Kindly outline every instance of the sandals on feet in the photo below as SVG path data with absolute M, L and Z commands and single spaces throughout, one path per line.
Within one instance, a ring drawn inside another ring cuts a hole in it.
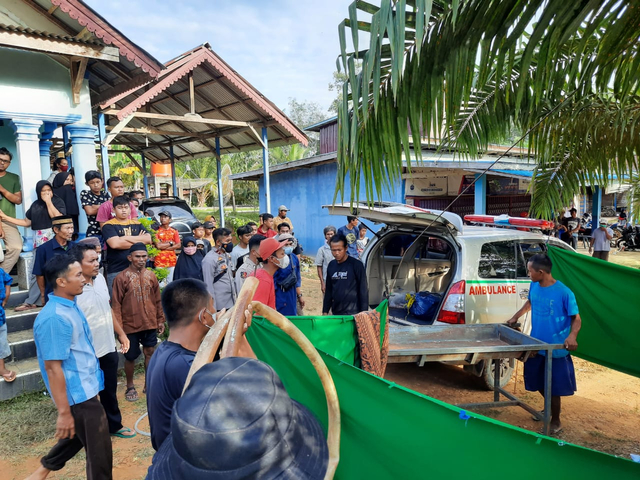
M 121 438 L 132 438 L 136 436 L 137 434 L 136 432 L 127 427 L 123 427 L 123 428 L 114 433 L 110 434 L 113 436 Z
M 16 380 L 17 376 L 16 372 L 12 371 L 8 371 L 10 372 L 6 374 L 2 374 L 2 378 L 4 379 L 6 383 L 11 383 Z
M 125 399 L 130 402 L 134 402 L 139 400 L 139 397 L 135 387 L 128 387 L 125 392 Z
M 27 311 L 30 310 L 34 309 L 39 308 L 38 306 L 34 304 L 24 303 L 20 305 L 19 305 L 16 307 L 15 307 L 14 311 L 19 312 Z

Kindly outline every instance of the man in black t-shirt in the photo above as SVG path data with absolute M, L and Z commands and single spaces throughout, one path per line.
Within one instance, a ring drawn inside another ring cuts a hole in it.
M 157 451 L 170 432 L 172 408 L 175 402 L 181 396 L 192 363 L 203 338 L 216 321 L 214 302 L 204 282 L 194 279 L 181 279 L 169 283 L 162 293 L 162 307 L 169 326 L 169 338 L 160 344 L 151 358 L 146 375 L 147 395 L 147 405 L 152 445 Z M 238 356 L 245 356 L 255 358 L 244 337 Z M 245 313 L 248 325 L 251 317 Z
M 563 224 L 566 228 L 566 232 L 564 237 L 562 239 L 567 243 L 571 245 L 575 249 L 577 249 L 578 239 L 580 224 L 580 220 L 577 216 L 577 210 L 574 208 L 570 208 L 570 217 L 563 218 Z
M 117 274 L 129 267 L 129 259 L 128 261 L 129 249 L 136 243 L 151 244 L 151 236 L 137 220 L 130 219 L 130 208 L 128 196 L 118 196 L 113 199 L 113 206 L 116 217 L 104 223 L 102 227 L 102 234 L 107 246 L 107 255 L 106 259 L 107 275 L 107 283 L 111 294 L 113 282 Z
M 368 289 L 365 268 L 361 261 L 347 254 L 347 240 L 343 235 L 337 234 L 332 237 L 329 244 L 334 260 L 329 263 L 327 270 L 325 295 L 323 302 L 323 315 L 328 315 L 330 310 L 333 315 L 352 315 L 368 310 Z

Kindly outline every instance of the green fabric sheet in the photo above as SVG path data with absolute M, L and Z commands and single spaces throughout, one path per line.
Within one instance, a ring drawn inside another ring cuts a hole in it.
M 578 336 L 578 348 L 574 355 L 587 360 L 640 378 L 640 270 L 618 265 L 574 252 L 549 246 L 549 255 L 553 263 L 552 275 L 572 290 L 576 297 L 582 322 L 582 327 Z
M 350 364 L 346 344 L 355 341 L 348 317 L 289 318 L 304 331 L 313 333 L 309 338 L 318 347 L 335 383 L 341 407 L 341 458 L 335 478 L 344 480 L 365 479 L 467 479 L 481 480 L 507 476 L 517 478 L 579 478 L 583 479 L 614 478 L 618 480 L 640 478 L 640 464 L 538 435 L 473 413 L 467 413 L 455 407 L 420 394 L 360 370 Z M 249 341 L 257 356 L 276 370 L 290 395 L 312 410 L 327 429 L 327 407 L 323 389 L 315 371 L 298 346 L 285 334 L 262 318 L 256 317 L 247 333 Z

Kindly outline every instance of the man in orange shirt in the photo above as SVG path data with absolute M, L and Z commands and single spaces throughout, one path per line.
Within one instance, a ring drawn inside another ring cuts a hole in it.
M 287 242 L 279 242 L 273 238 L 267 238 L 260 243 L 259 249 L 259 253 L 263 268 L 257 269 L 254 275 L 260 282 L 253 299 L 262 303 L 276 310 L 275 287 L 273 277 L 274 273 L 280 268 L 287 268 L 289 261 L 289 257 L 285 254 L 284 249 Z
M 257 231 L 257 233 L 268 238 L 276 237 L 277 233 L 274 229 L 274 222 L 273 215 L 264 212 L 261 216 L 261 224 Z

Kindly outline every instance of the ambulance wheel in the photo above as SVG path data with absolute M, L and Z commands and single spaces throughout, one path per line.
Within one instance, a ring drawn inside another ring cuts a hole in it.
M 500 377 L 499 380 L 499 387 L 504 388 L 508 383 L 513 375 L 514 365 L 513 360 L 505 359 L 501 359 L 498 364 Z M 495 369 L 493 361 L 488 360 L 484 362 L 483 372 L 481 377 L 485 386 L 489 390 L 494 390 L 494 371 Z

